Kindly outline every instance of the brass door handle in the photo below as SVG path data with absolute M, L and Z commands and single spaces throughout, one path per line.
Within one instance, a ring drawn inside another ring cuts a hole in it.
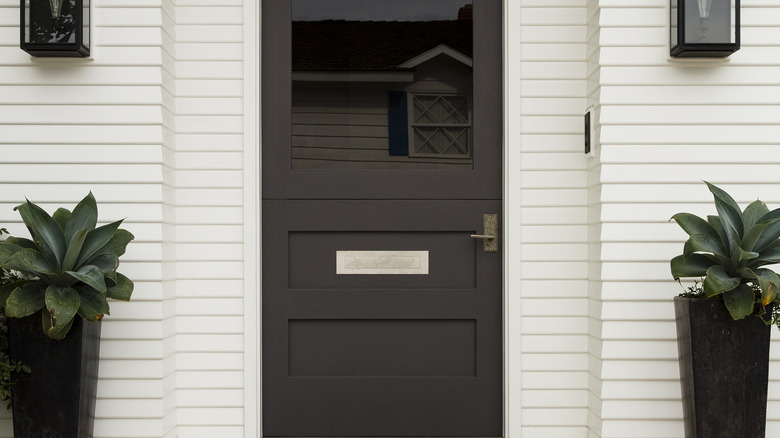
M 471 238 L 483 240 L 483 252 L 498 252 L 498 214 L 483 214 L 483 234 L 474 234 L 470 235 Z

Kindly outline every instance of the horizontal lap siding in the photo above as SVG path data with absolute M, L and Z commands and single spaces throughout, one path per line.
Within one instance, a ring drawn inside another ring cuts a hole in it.
M 0 164 L 0 223 L 19 235 L 24 231 L 12 208 L 27 196 L 49 210 L 75 202 L 91 189 L 100 203 L 102 221 L 126 217 L 125 224 L 137 237 L 123 258 L 122 271 L 137 282 L 131 303 L 112 303 L 112 314 L 104 322 L 96 432 L 99 437 L 243 436 L 243 188 L 242 1 L 215 1 L 106 0 L 96 7 L 95 61 L 35 61 L 18 49 L 18 2 L 0 1 Z M 0 436 L 10 436 L 10 416 L 2 414 Z
M 172 348 L 166 336 L 165 305 L 161 268 L 164 213 L 162 206 L 164 173 L 161 50 L 161 20 L 160 1 L 102 1 L 95 9 L 95 60 L 34 61 L 18 48 L 19 2 L 4 0 L 0 2 L 0 187 L 0 224 L 19 236 L 27 234 L 12 208 L 27 197 L 51 212 L 59 206 L 71 207 L 89 191 L 93 192 L 99 203 L 101 223 L 125 218 L 124 226 L 136 236 L 122 260 L 120 270 L 136 282 L 132 302 L 111 302 L 111 315 L 104 319 L 101 349 L 101 362 L 95 430 L 95 437 L 161 437 L 165 428 L 164 413 L 171 401 L 163 384 L 164 377 L 175 371 L 175 364 L 164 352 Z M 3 409 L 0 436 L 11 436 L 10 414 Z
M 727 62 L 666 62 L 665 1 L 646 0 L 629 4 L 621 0 L 601 0 L 601 27 L 601 219 L 602 337 L 602 437 L 684 437 L 672 298 L 682 290 L 669 273 L 668 260 L 681 252 L 685 233 L 667 219 L 677 212 L 686 211 L 701 215 L 715 214 L 712 199 L 702 180 L 708 180 L 728 190 L 743 206 L 759 197 L 775 208 L 780 202 L 776 188 L 780 166 L 780 139 L 777 123 L 780 107 L 778 64 L 772 53 L 778 52 L 777 23 L 780 1 L 742 1 L 742 49 Z M 780 428 L 780 418 L 772 414 L 780 396 L 774 377 L 770 383 L 767 436 L 775 436 Z M 773 354 L 772 370 L 779 367 Z
M 176 433 L 179 438 L 211 436 L 230 438 L 244 436 L 244 328 L 243 283 L 244 274 L 243 249 L 243 122 L 243 10 L 241 0 L 176 0 L 175 17 L 175 122 L 176 240 L 174 257 L 176 269 Z
M 589 388 L 590 394 L 588 400 L 588 438 L 602 437 L 603 383 L 602 379 L 603 355 L 603 345 L 602 341 L 603 325 L 601 318 L 603 292 L 601 286 L 601 275 L 602 267 L 599 259 L 603 251 L 600 215 L 601 167 L 598 159 L 600 152 L 600 135 L 599 122 L 602 108 L 599 104 L 601 89 L 600 85 L 601 67 L 600 62 L 603 52 L 600 42 L 602 30 L 600 26 L 601 10 L 598 0 L 588 0 L 587 20 L 588 24 L 587 45 L 587 85 L 588 106 L 591 110 L 590 118 L 591 133 L 586 133 L 591 139 L 591 150 L 588 162 L 587 182 L 588 192 L 588 261 L 588 355 Z
M 510 80 L 510 87 L 520 87 L 520 118 L 509 123 L 520 123 L 518 142 L 522 148 L 520 235 L 522 257 L 520 265 L 508 269 L 520 269 L 522 280 L 522 406 L 520 414 L 523 436 L 535 438 L 586 437 L 589 393 L 588 364 L 588 310 L 587 164 L 582 148 L 582 115 L 586 107 L 586 2 L 582 0 L 555 1 L 524 0 L 515 34 L 519 34 L 520 46 L 514 49 L 510 43 L 510 57 L 521 56 L 518 72 Z
M 717 76 L 729 76 L 721 67 L 685 66 L 666 62 L 665 9 L 663 0 L 625 8 L 613 2 L 602 7 L 601 53 L 601 173 L 601 265 L 602 293 L 601 312 L 601 399 L 602 437 L 683 437 L 674 323 L 671 299 L 680 289 L 668 277 L 668 260 L 682 248 L 674 244 L 681 239 L 674 225 L 667 222 L 672 213 L 687 208 L 667 198 L 677 193 L 676 187 L 663 183 L 674 181 L 674 174 L 686 174 L 700 180 L 707 165 L 679 166 L 680 173 L 675 171 L 685 144 L 720 143 L 735 133 L 722 118 L 723 107 L 714 106 L 706 94 L 692 101 L 684 98 L 664 100 L 663 95 L 675 96 L 678 90 L 704 85 L 717 94 Z M 719 133 L 700 128 L 711 123 Z M 735 111 L 752 111 L 749 106 Z M 705 152 L 697 161 L 711 155 Z

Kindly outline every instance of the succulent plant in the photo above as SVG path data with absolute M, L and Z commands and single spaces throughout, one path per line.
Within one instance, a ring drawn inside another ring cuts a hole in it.
M 31 234 L 32 239 L 9 237 L 0 243 L 0 268 L 21 272 L 24 279 L 0 288 L 0 306 L 8 317 L 25 317 L 41 311 L 42 327 L 47 336 L 54 339 L 63 339 L 70 329 L 76 314 L 88 321 L 97 321 L 110 312 L 107 298 L 126 301 L 130 299 L 134 285 L 132 281 L 116 271 L 119 264 L 119 257 L 124 254 L 127 244 L 135 237 L 129 232 L 119 227 L 123 220 L 96 227 L 98 211 L 95 199 L 90 192 L 72 211 L 62 208 L 58 209 L 51 216 L 38 206 L 29 201 L 16 207 Z
M 0 401 L 6 401 L 7 408 L 11 409 L 11 397 L 12 389 L 19 377 L 20 373 L 31 373 L 31 368 L 20 361 L 14 361 L 10 359 L 9 352 L 8 338 L 7 334 L 8 328 L 6 323 L 7 319 L 2 309 L 0 309 Z M 21 280 L 15 272 L 0 268 L 0 289 Z M 5 228 L 0 228 L 0 236 L 8 233 Z
M 678 213 L 671 218 L 691 237 L 685 243 L 683 253 L 671 260 L 671 275 L 677 280 L 684 277 L 704 278 L 702 288 L 707 298 L 721 297 L 732 318 L 738 320 L 755 312 L 757 303 L 760 308 L 775 301 L 780 283 L 780 276 L 772 270 L 761 266 L 780 263 L 780 208 L 770 211 L 763 202 L 756 200 L 742 210 L 730 195 L 716 186 L 705 181 L 713 196 L 718 215 L 707 217 L 707 221 L 690 213 Z

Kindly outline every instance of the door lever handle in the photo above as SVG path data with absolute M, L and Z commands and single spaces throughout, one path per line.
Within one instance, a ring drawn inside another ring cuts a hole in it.
M 483 234 L 474 234 L 470 235 L 471 238 L 483 240 L 483 252 L 498 252 L 498 214 L 483 214 Z

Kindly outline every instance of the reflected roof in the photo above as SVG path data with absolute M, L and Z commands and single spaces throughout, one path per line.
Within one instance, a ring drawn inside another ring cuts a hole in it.
M 467 56 L 472 58 L 472 22 L 469 18 L 459 20 L 427 21 L 352 21 L 336 20 L 314 21 L 300 21 L 292 23 L 292 71 L 388 71 L 409 70 L 398 67 L 403 63 L 443 44 Z

